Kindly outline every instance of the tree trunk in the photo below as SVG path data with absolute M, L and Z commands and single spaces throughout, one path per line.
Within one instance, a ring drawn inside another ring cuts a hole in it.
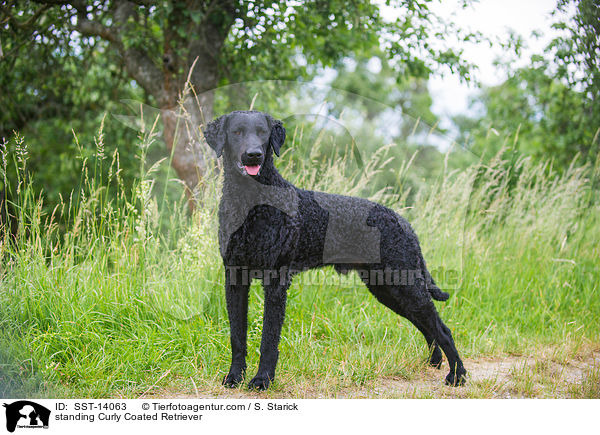
M 233 23 L 235 10 L 233 2 L 226 0 L 220 5 L 222 9 L 217 13 L 218 19 L 206 19 L 203 23 L 190 30 L 199 37 L 192 39 L 186 47 L 187 55 L 184 61 L 186 65 L 185 77 L 175 77 L 167 72 L 164 75 L 162 110 L 165 142 L 172 158 L 171 163 L 185 187 L 191 210 L 193 210 L 197 202 L 197 190 L 201 179 L 206 171 L 208 159 L 213 158 L 213 152 L 206 144 L 201 129 L 204 125 L 212 120 L 213 115 L 214 93 L 219 81 L 218 59 L 230 27 Z M 177 58 L 171 46 L 171 36 L 166 41 L 164 62 L 168 70 L 167 63 L 172 61 L 176 65 L 183 60 Z
M 171 158 L 171 165 L 175 170 L 179 179 L 183 182 L 186 194 L 190 203 L 190 209 L 193 209 L 197 200 L 197 189 L 200 181 L 207 168 L 207 162 L 211 157 L 210 150 L 206 145 L 201 130 L 202 126 L 212 119 L 212 110 L 214 99 L 214 94 L 211 90 L 195 96 L 192 91 L 178 102 L 178 95 L 171 95 L 169 99 L 172 103 L 165 107 L 162 107 L 161 112 L 164 130 L 164 139 Z

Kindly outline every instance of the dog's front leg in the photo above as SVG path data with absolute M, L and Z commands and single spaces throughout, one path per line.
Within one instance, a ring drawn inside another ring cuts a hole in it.
M 287 290 L 290 284 L 290 280 L 285 279 L 283 283 L 278 277 L 270 282 L 264 282 L 264 311 L 262 337 L 260 349 L 261 353 L 258 371 L 256 375 L 249 383 L 249 388 L 253 389 L 266 390 L 275 378 L 275 370 L 279 354 L 278 347 L 280 339 L 281 331 L 284 320 L 287 295 Z
M 223 385 L 233 388 L 239 384 L 243 379 L 246 368 L 247 340 L 247 320 L 248 310 L 249 282 L 244 282 L 242 273 L 236 267 L 226 268 L 226 274 L 225 285 L 227 308 L 230 326 L 230 337 L 232 353 L 232 360 L 230 369 L 228 374 L 223 381 Z

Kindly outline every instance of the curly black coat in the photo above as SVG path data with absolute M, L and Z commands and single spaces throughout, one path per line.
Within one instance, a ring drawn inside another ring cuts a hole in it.
M 246 346 L 249 285 L 253 278 L 262 280 L 265 294 L 263 329 L 258 372 L 250 382 L 249 388 L 266 389 L 274 379 L 281 331 L 284 319 L 287 291 L 293 276 L 303 270 L 331 265 L 340 273 L 356 270 L 368 288 L 381 303 L 412 322 L 424 336 L 430 349 L 430 364 L 439 368 L 443 359 L 440 346 L 448 358 L 450 369 L 445 382 L 450 385 L 464 384 L 466 371 L 458 354 L 450 331 L 440 318 L 431 299 L 446 300 L 449 296 L 437 287 L 426 267 L 417 237 L 408 222 L 390 209 L 364 199 L 304 190 L 294 186 L 283 178 L 274 166 L 273 153 L 278 156 L 285 139 L 285 130 L 281 122 L 264 113 L 253 111 L 237 111 L 220 117 L 208 124 L 204 132 L 207 142 L 220 157 L 223 153 L 224 181 L 219 211 L 219 241 L 226 272 L 225 289 L 231 333 L 232 363 L 228 374 L 223 381 L 224 385 L 232 387 L 242 382 L 246 367 Z

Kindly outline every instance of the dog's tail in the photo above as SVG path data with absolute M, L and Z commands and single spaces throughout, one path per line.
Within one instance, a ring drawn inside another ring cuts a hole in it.
M 449 298 L 449 294 L 443 291 L 436 285 L 427 268 L 424 268 L 425 281 L 427 289 L 430 294 L 432 298 L 438 301 L 445 301 Z

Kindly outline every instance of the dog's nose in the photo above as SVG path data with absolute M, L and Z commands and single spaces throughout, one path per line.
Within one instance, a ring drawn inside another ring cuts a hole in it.
M 250 150 L 246 152 L 246 156 L 250 159 L 260 159 L 262 156 L 263 155 L 262 150 L 258 149 L 254 149 L 256 150 Z

